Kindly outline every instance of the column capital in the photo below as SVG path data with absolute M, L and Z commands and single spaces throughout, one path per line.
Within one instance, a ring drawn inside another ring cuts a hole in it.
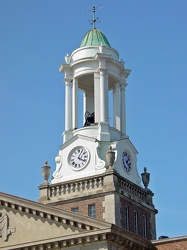
M 65 81 L 65 85 L 68 86 L 72 86 L 72 82 L 70 81 Z
M 120 83 L 120 85 L 121 89 L 125 89 L 127 85 L 126 83 Z
M 116 82 L 114 85 L 114 88 L 119 88 L 120 86 L 120 82 Z
M 73 85 L 74 84 L 78 83 L 78 80 L 75 76 L 72 80 Z
M 71 82 L 73 80 L 72 76 L 68 73 L 65 72 L 64 77 L 64 81 L 67 82 Z
M 108 69 L 101 67 L 99 67 L 99 71 L 102 76 L 104 76 L 106 73 Z
M 126 76 L 123 74 L 121 74 L 120 77 L 120 82 L 125 82 L 126 80 Z
M 121 88 L 125 88 L 127 86 L 126 79 L 123 75 L 120 80 L 120 86 Z

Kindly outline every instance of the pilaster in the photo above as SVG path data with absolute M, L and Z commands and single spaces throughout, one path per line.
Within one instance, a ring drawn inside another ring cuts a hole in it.
M 71 85 L 70 79 L 65 78 L 65 131 L 66 131 L 72 130 L 72 118 L 71 113 L 72 115 L 71 99 L 72 83 Z
M 40 196 L 38 200 L 39 203 L 43 203 L 44 204 L 49 203 L 47 202 L 50 198 L 48 197 L 50 197 L 50 193 L 49 193 L 50 191 L 49 184 L 42 184 L 38 187 L 40 191 Z
M 114 127 L 120 131 L 121 127 L 121 113 L 120 98 L 121 100 L 120 93 L 120 87 L 119 83 L 116 83 L 115 87 L 114 85 L 113 94 L 113 123 Z
M 99 68 L 100 74 L 100 122 L 108 122 L 109 118 L 108 117 L 108 78 L 107 69 L 103 68 Z
M 126 136 L 126 107 L 125 94 L 126 82 L 125 78 L 122 78 L 120 82 L 121 92 L 121 128 L 122 138 L 125 138 Z
M 95 119 L 95 123 L 99 123 L 100 121 L 100 86 L 99 88 L 100 82 L 100 74 L 101 73 L 98 72 L 94 73 L 94 103 Z
M 110 141 L 110 137 L 109 126 L 108 122 L 100 122 L 99 125 L 98 140 L 103 141 Z
M 72 90 L 72 128 L 74 129 L 78 128 L 78 82 L 77 78 L 75 78 L 73 79 Z

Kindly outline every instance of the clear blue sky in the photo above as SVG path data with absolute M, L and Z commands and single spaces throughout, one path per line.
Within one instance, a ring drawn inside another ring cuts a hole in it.
M 79 47 L 82 38 L 91 27 L 88 20 L 92 19 L 92 13 L 85 13 L 94 6 L 105 6 L 96 13 L 100 21 L 97 26 L 106 36 L 112 46 L 119 51 L 121 57 L 126 63 L 126 68 L 132 69 L 126 92 L 127 124 L 127 132 L 138 151 L 138 169 L 141 174 L 145 165 L 151 174 L 151 179 L 149 187 L 155 194 L 154 203 L 159 212 L 157 216 L 157 236 L 161 235 L 176 236 L 187 234 L 187 218 L 186 214 L 187 200 L 186 192 L 187 188 L 187 117 L 186 113 L 187 101 L 187 0 L 120 0 L 116 1 L 98 0 L 93 1 L 83 0 L 0 0 L 0 144 L 0 162 L 1 172 L 0 191 L 37 201 L 39 194 L 37 187 L 42 183 L 41 168 L 45 160 L 48 160 L 53 172 L 55 168 L 54 156 L 58 153 L 59 147 L 62 143 L 62 133 L 64 129 L 64 90 L 63 75 L 58 72 L 60 63 L 64 61 L 64 56 Z

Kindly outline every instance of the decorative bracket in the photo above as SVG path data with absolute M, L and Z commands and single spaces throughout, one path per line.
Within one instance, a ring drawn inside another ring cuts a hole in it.
M 55 159 L 56 165 L 56 169 L 54 173 L 53 172 L 53 177 L 56 179 L 58 179 L 62 177 L 61 169 L 62 167 L 62 159 L 60 155 L 56 155 Z

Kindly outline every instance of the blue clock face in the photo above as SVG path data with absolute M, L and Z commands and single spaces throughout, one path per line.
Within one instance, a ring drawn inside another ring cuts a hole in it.
M 124 151 L 122 154 L 122 161 L 124 168 L 126 172 L 130 172 L 131 170 L 131 161 L 130 157 L 127 152 Z

